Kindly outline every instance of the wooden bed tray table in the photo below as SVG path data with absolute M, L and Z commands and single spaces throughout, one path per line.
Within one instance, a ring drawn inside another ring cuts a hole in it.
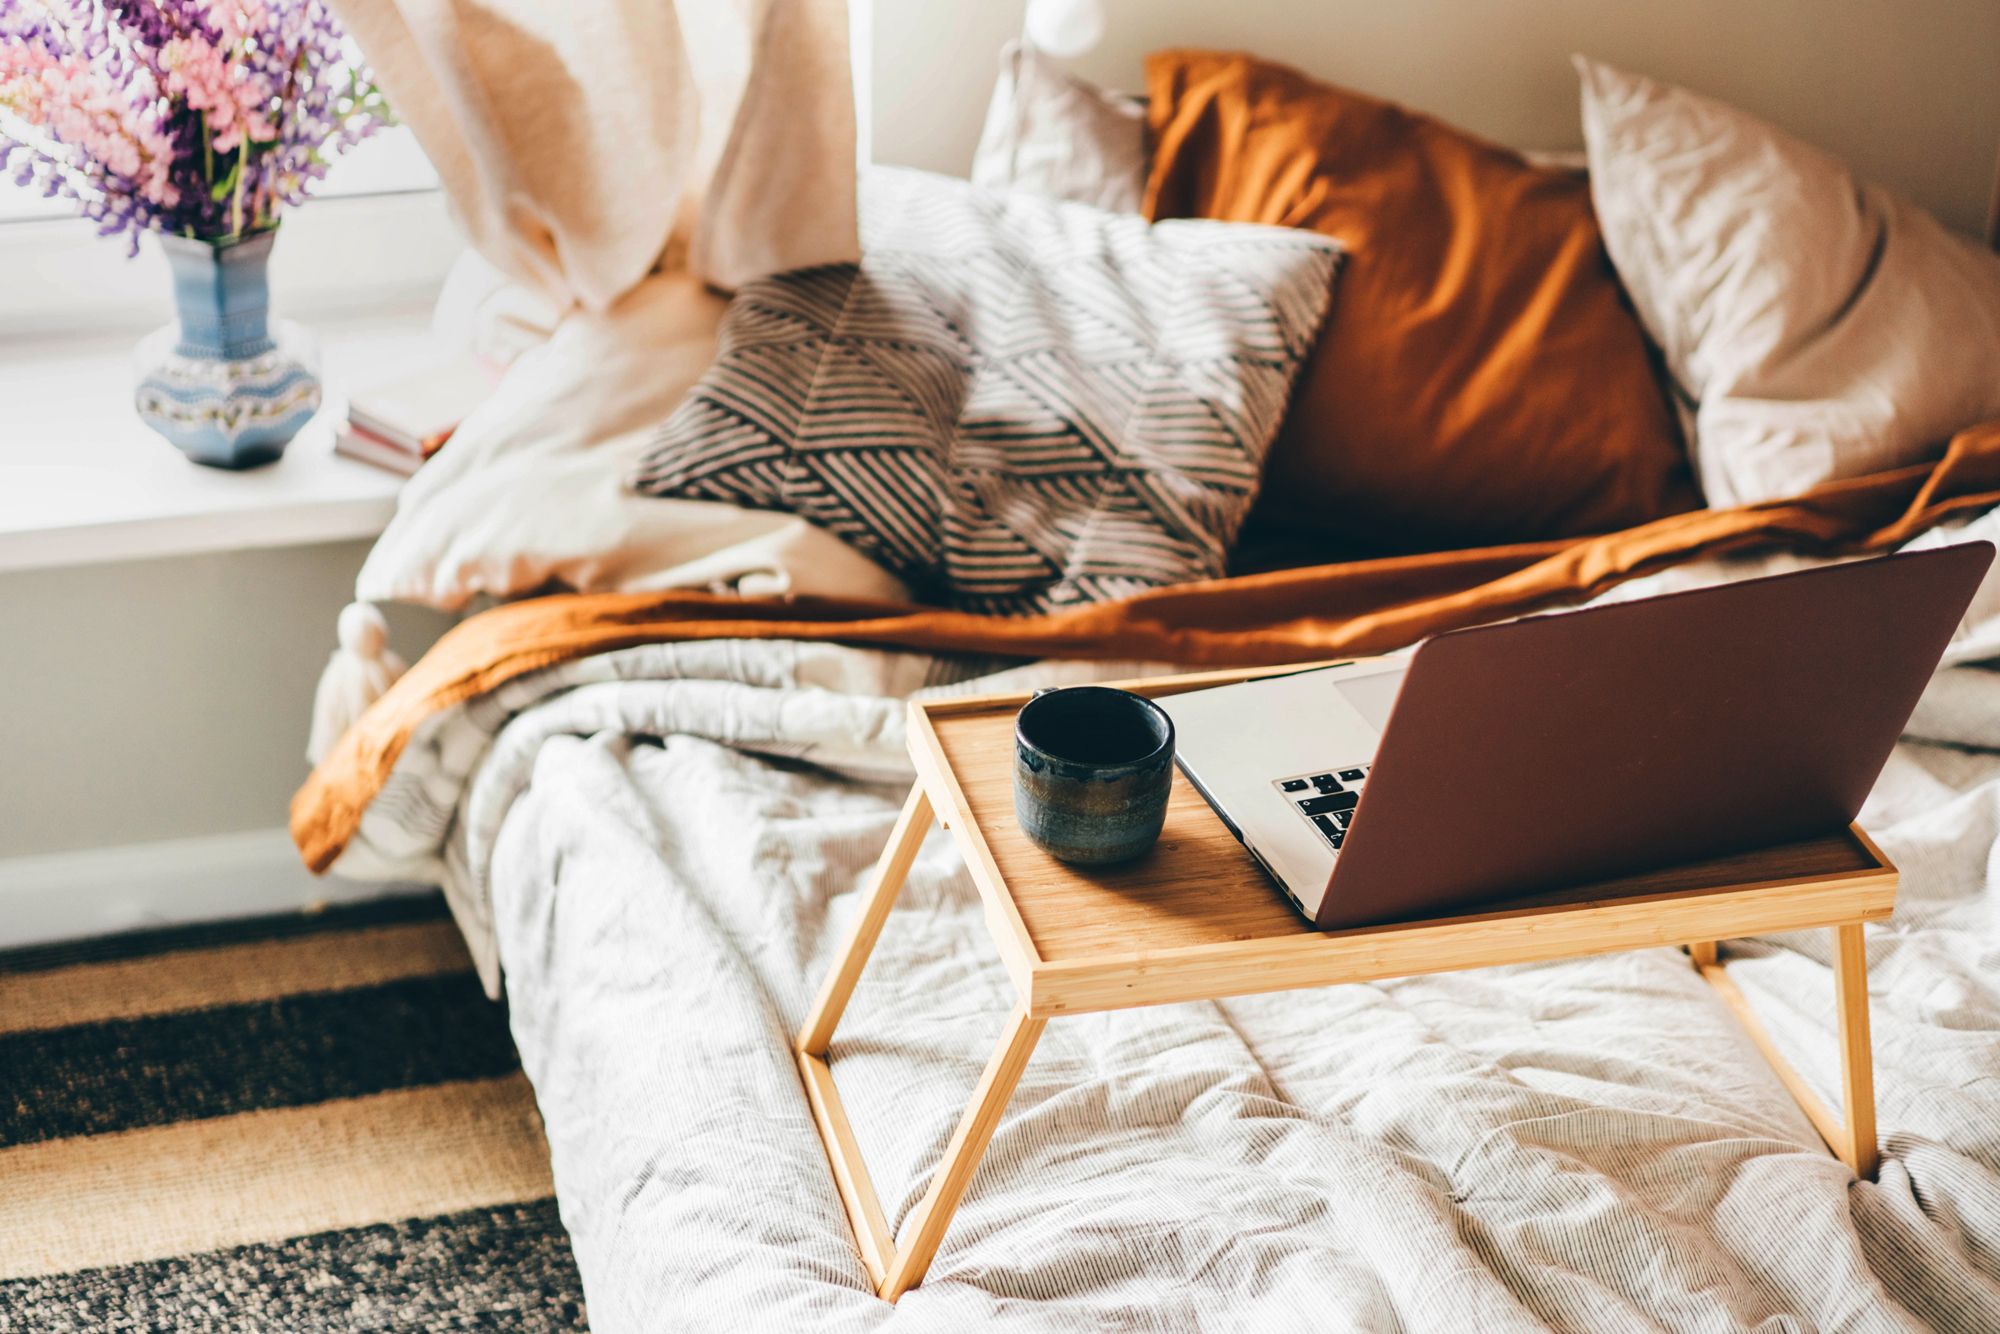
M 1862 923 L 1890 917 L 1898 873 L 1858 826 L 1828 837 L 1502 904 L 1444 919 L 1320 933 L 1293 910 L 1191 785 L 1177 774 L 1162 835 L 1154 851 L 1127 865 L 1086 870 L 1059 863 L 1031 843 L 1016 825 L 1012 799 L 1013 719 L 1028 694 L 912 702 L 908 741 L 918 775 L 852 929 L 795 1042 L 804 1087 L 871 1282 L 891 1302 L 921 1281 L 1046 1023 L 1059 1016 L 1662 946 L 1685 947 L 1835 1154 L 1860 1176 L 1872 1176 L 1877 1157 Z M 862 1159 L 828 1061 L 830 1039 L 934 818 L 951 831 L 983 899 L 989 932 L 1016 988 L 1017 1001 L 925 1195 L 895 1236 Z M 1716 941 L 1809 928 L 1831 928 L 1844 1117 L 1836 1115 L 1782 1055 L 1717 957 Z M 1302 669 L 1297 665 L 1113 683 L 1155 697 Z

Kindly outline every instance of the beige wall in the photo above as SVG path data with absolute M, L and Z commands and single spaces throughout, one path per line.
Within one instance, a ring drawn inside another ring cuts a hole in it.
M 344 543 L 0 574 L 0 835 L 0 858 L 282 827 L 290 794 L 306 773 L 303 754 L 316 678 L 332 647 L 335 616 L 348 601 L 367 543 Z M 394 608 L 392 634 L 398 644 L 414 650 L 428 644 L 449 622 L 431 613 Z
M 1284 60 L 1322 77 L 1407 103 L 1519 148 L 1580 147 L 1576 86 L 1566 56 L 1577 51 L 1734 102 L 1846 158 L 1863 174 L 1894 186 L 1963 230 L 1983 228 L 2000 144 L 2000 0 L 1455 0 L 1222 0 L 1106 0 L 1107 41 L 1077 67 L 1109 85 L 1137 90 L 1144 52 L 1174 44 L 1242 49 Z M 872 0 L 873 145 L 876 159 L 963 174 L 973 150 L 999 47 L 1019 29 L 1022 0 Z

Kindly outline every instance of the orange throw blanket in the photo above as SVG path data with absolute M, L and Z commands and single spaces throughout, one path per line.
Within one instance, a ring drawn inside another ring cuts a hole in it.
M 1680 514 L 1604 536 L 1353 562 L 1194 583 L 1058 613 L 1003 619 L 908 605 L 834 599 L 748 600 L 693 592 L 555 595 L 504 605 L 472 617 L 448 633 L 348 731 L 293 798 L 290 829 L 308 867 L 324 872 L 341 853 L 417 727 L 427 718 L 524 674 L 578 658 L 649 642 L 721 638 L 831 640 L 853 645 L 1050 657 L 1157 660 L 1194 665 L 1270 664 L 1385 651 L 1439 632 L 1587 599 L 1627 579 L 1700 556 L 1782 546 L 1826 553 L 1886 549 L 1951 515 L 2000 503 L 2000 421 L 1959 433 L 1940 462 L 1825 485 L 1790 500 Z

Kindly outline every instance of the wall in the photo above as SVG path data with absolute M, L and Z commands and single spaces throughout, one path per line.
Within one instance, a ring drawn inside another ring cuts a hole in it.
M 331 650 L 334 619 L 348 600 L 368 542 L 351 541 L 0 574 L 0 873 L 0 948 L 143 927 L 267 912 L 380 895 L 385 887 L 308 875 L 284 831 L 289 797 L 307 771 L 303 755 L 317 675 Z M 419 609 L 389 609 L 394 640 L 413 653 L 428 645 L 450 622 Z
M 1221 47 L 1278 57 L 1313 74 L 1418 107 L 1515 147 L 1580 148 L 1576 83 L 1566 57 L 1575 50 L 1731 101 L 1845 157 L 1861 174 L 1892 185 L 1964 231 L 1983 230 L 2000 146 L 2000 2 L 1974 0 L 1678 0 L 1672 4 L 1607 3 L 1603 0 L 1350 0 L 1342 5 L 1289 0 L 1106 0 L 1107 40 L 1076 67 L 1109 86 L 1140 90 L 1145 52 L 1170 45 Z M 963 174 L 971 158 L 1000 46 L 1019 30 L 1022 0 L 873 0 L 871 24 L 872 143 L 876 160 Z
M 348 603 L 367 542 L 343 543 L 18 572 L 0 576 L 0 675 L 10 696 L 0 714 L 0 860 L 39 854 L 281 827 L 291 793 L 307 772 L 303 756 L 315 683 L 331 649 L 335 616 Z M 393 641 L 414 650 L 440 634 L 448 619 L 419 609 L 393 609 Z

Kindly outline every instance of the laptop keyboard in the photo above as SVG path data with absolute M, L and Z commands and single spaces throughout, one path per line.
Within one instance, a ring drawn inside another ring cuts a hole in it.
M 1341 848 L 1371 765 L 1365 763 L 1333 768 L 1274 780 L 1273 784 L 1336 852 Z

